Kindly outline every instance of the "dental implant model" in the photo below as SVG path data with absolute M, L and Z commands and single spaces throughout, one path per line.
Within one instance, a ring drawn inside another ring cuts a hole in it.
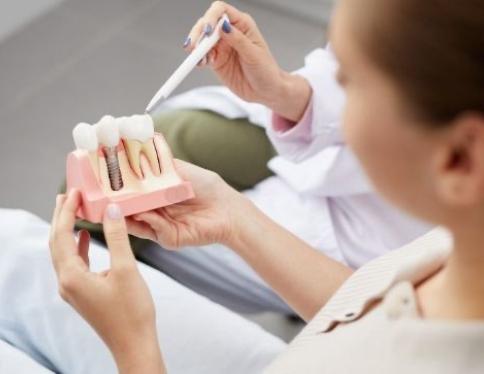
M 73 135 L 77 150 L 68 155 L 67 164 L 67 191 L 74 188 L 81 191 L 82 203 L 77 216 L 94 223 L 102 222 L 105 209 L 110 202 L 116 202 L 125 216 L 156 209 L 192 198 L 194 194 L 190 183 L 183 181 L 176 172 L 171 152 L 162 135 L 154 132 L 153 121 L 149 115 L 136 115 L 129 117 L 114 118 L 106 115 L 95 125 L 80 123 L 74 128 Z
M 96 124 L 96 129 L 99 141 L 103 146 L 103 151 L 105 155 L 110 184 L 113 191 L 118 191 L 122 189 L 123 185 L 123 181 L 119 164 L 118 155 L 118 146 L 120 139 L 119 129 L 115 121 L 114 117 L 106 115 Z

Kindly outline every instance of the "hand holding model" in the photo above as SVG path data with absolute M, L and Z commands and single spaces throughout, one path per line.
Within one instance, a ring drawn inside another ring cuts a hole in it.
M 73 234 L 76 212 L 80 204 L 80 193 L 73 189 L 67 197 L 63 195 L 58 196 L 51 229 L 50 244 L 52 259 L 58 277 L 61 296 L 92 326 L 110 349 L 121 373 L 149 372 L 154 373 L 164 373 L 164 368 L 155 327 L 155 309 L 149 290 L 139 272 L 129 242 L 125 222 L 118 206 L 114 204 L 108 206 L 104 220 L 104 231 L 111 258 L 111 268 L 101 273 L 90 272 L 88 255 L 90 238 L 87 231 L 81 231 L 77 243 Z
M 204 245 L 216 242 L 223 243 L 230 245 L 234 239 L 234 235 L 243 213 L 251 203 L 242 195 L 225 183 L 219 175 L 210 171 L 180 160 L 174 160 L 177 173 L 183 180 L 190 181 L 195 193 L 195 197 L 186 201 L 159 209 L 134 215 L 127 218 L 128 227 L 130 234 L 157 242 L 163 247 L 169 249 L 177 249 L 184 246 L 193 245 Z

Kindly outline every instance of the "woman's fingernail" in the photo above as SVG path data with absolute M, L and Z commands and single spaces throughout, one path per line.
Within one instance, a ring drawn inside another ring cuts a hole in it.
M 211 25 L 212 24 L 206 24 L 204 27 L 204 35 L 206 36 L 210 36 L 212 34 L 213 28 Z
M 185 40 L 184 44 L 183 45 L 184 49 L 185 48 L 189 46 L 191 42 L 191 38 L 189 37 L 188 36 Z
M 223 24 L 222 25 L 222 30 L 226 33 L 230 33 L 232 28 L 232 27 L 229 21 L 228 20 L 224 20 Z
M 122 213 L 120 208 L 119 205 L 112 203 L 108 205 L 107 210 L 107 215 L 109 219 L 114 220 L 118 220 L 122 218 Z

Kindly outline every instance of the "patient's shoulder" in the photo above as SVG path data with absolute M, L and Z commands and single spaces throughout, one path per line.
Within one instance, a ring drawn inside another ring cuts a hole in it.
M 364 313 L 368 306 L 377 300 L 382 299 L 388 291 L 397 283 L 403 281 L 408 281 L 415 284 L 426 278 L 440 268 L 445 262 L 451 252 L 452 244 L 452 238 L 448 231 L 438 228 L 402 247 L 371 261 L 359 269 L 337 290 L 333 296 L 315 317 L 311 323 L 313 332 L 329 331 L 338 322 L 348 322 L 358 319 Z

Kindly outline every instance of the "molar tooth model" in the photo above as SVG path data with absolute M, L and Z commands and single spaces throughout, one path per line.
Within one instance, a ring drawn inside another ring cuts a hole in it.
M 148 115 L 135 115 L 130 117 L 113 118 L 105 115 L 97 124 L 92 126 L 86 123 L 80 123 L 73 129 L 73 137 L 77 150 L 69 154 L 67 160 L 67 191 L 75 188 L 81 192 L 82 204 L 77 213 L 78 217 L 94 223 L 102 222 L 104 211 L 107 205 L 113 202 L 117 203 L 125 216 L 159 208 L 180 202 L 195 197 L 190 183 L 182 180 L 178 175 L 175 169 L 171 152 L 162 135 L 154 132 L 153 119 Z
M 141 169 L 140 157 L 143 153 L 148 160 L 154 175 L 159 176 L 161 172 L 157 153 L 153 142 L 154 134 L 154 129 L 153 122 L 150 116 L 146 115 L 136 115 L 129 118 L 125 117 L 121 117 L 119 120 L 119 128 L 122 136 L 125 149 L 126 150 L 131 167 L 138 176 L 142 179 L 143 175 Z

